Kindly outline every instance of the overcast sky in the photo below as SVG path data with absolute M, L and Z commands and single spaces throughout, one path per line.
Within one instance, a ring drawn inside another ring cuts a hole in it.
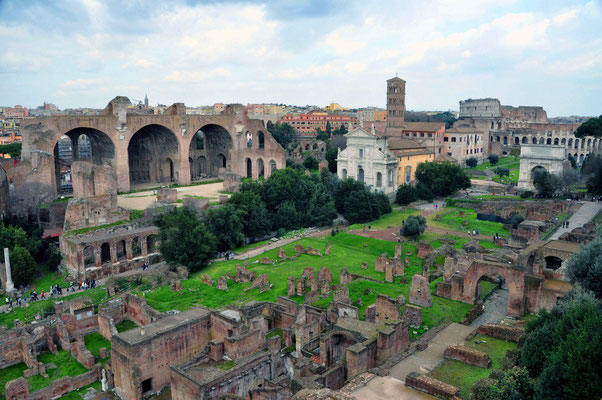
M 151 104 L 181 102 L 191 106 L 220 102 L 310 104 L 324 106 L 333 101 L 348 107 L 385 106 L 385 80 L 397 75 L 407 81 L 406 108 L 417 110 L 457 110 L 461 98 L 497 97 L 506 105 L 542 105 L 550 115 L 602 115 L 602 1 L 513 0 L 319 1 L 286 0 L 241 2 L 154 0 L 0 0 L 0 105 L 38 106 L 45 100 L 62 108 L 85 106 L 103 108 L 116 94 L 142 100 L 147 93 Z

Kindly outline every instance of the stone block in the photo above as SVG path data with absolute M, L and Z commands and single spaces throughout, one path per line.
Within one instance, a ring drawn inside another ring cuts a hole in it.
M 160 188 L 157 192 L 157 201 L 161 203 L 176 203 L 177 201 L 177 191 L 176 189 L 166 188 Z
M 351 283 L 352 279 L 351 275 L 349 274 L 347 269 L 346 268 L 342 268 L 340 271 L 340 285 L 348 285 Z
M 410 293 L 409 302 L 423 307 L 432 307 L 432 301 L 430 291 L 429 283 L 427 278 L 419 274 L 415 274 L 412 278 L 410 289 Z
M 228 290 L 228 287 L 226 279 L 224 276 L 220 276 L 218 279 L 217 288 L 219 290 Z
M 398 276 L 403 276 L 405 273 L 404 263 L 402 262 L 401 258 L 396 257 L 392 259 L 391 258 L 390 262 L 393 266 L 393 276 L 397 277 Z
M 271 259 L 267 257 L 263 257 L 259 262 L 259 263 L 264 264 L 272 264 L 272 260 Z
M 295 279 L 293 276 L 289 276 L 287 279 L 287 295 L 288 297 L 292 297 L 296 295 L 296 292 Z
M 448 359 L 452 359 L 457 360 L 466 364 L 473 365 L 482 368 L 489 368 L 491 365 L 491 360 L 489 356 L 484 352 L 468 347 L 461 345 L 451 345 L 445 349 L 444 353 L 444 357 Z
M 283 247 L 279 248 L 278 253 L 278 257 L 282 259 L 286 259 L 287 257 L 285 252 L 283 248 L 281 248 Z
M 393 281 L 393 265 L 389 263 L 385 266 L 385 281 L 388 282 L 392 283 Z
M 330 282 L 326 280 L 320 280 L 319 283 L 319 289 L 321 294 L 326 296 L 330 295 L 331 289 Z
M 432 245 L 428 243 L 422 242 L 421 241 L 418 245 L 418 251 L 417 256 L 424 259 L 426 256 L 434 250 Z
M 395 257 L 397 258 L 401 258 L 402 254 L 402 246 L 401 244 L 397 244 L 395 248 Z
M 418 326 L 422 324 L 422 310 L 420 307 L 409 304 L 406 304 L 404 312 L 402 318 L 404 320 L 409 324 Z
M 318 280 L 324 280 L 330 282 L 332 282 L 332 275 L 330 269 L 326 267 L 322 267 L 324 268 L 320 268 L 318 272 Z
M 213 281 L 211 277 L 207 274 L 206 273 L 202 275 L 202 280 L 201 278 L 202 283 L 203 283 L 209 286 L 213 286 Z
M 363 262 L 362 261 L 361 268 L 363 269 L 367 269 L 367 263 Z
M 365 314 L 365 320 L 366 322 L 375 323 L 376 311 L 376 304 L 372 304 L 372 305 L 366 307 Z
M 421 375 L 416 372 L 412 372 L 406 376 L 405 385 L 438 398 L 449 400 L 458 400 L 459 388 L 425 375 Z
M 297 295 L 300 296 L 304 296 L 306 291 L 305 289 L 306 279 L 304 276 L 301 276 L 297 281 Z
M 208 209 L 209 207 L 209 200 L 207 199 L 202 199 L 191 197 L 184 197 L 182 200 L 183 206 L 197 213 Z
M 351 304 L 350 298 L 349 295 L 349 290 L 348 286 L 342 286 L 338 288 L 337 289 L 334 294 L 334 301 L 337 302 L 347 304 Z
M 375 264 L 375 271 L 378 272 L 385 272 L 385 267 L 387 263 L 387 259 L 388 257 L 386 253 L 384 253 L 376 259 Z

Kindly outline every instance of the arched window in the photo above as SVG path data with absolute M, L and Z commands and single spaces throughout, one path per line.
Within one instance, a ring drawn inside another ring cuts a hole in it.
M 552 144 L 552 140 L 551 138 L 547 138 L 546 143 L 547 145 L 551 145 Z
M 540 137 L 539 140 L 539 144 L 543 144 L 545 143 L 545 139 L 544 137 Z
M 101 263 L 106 263 L 111 262 L 110 245 L 107 243 L 103 243 L 101 246 Z
M 561 141 L 561 145 L 566 145 L 566 138 L 562 138 Z
M 271 160 L 270 163 L 270 169 L 271 173 L 272 173 L 277 170 L 277 165 L 275 161 L 276 160 Z
M 342 171 L 342 179 L 347 179 L 347 171 L 348 170 L 344 169 Z
M 528 139 L 525 135 L 522 139 L 522 144 L 528 144 Z
M 249 132 L 248 131 L 246 135 L 247 139 L 247 147 L 251 148 L 252 146 L 252 134 Z
M 504 136 L 503 140 L 503 144 L 506 145 L 508 144 L 508 137 L 506 136 Z
M 538 138 L 534 137 L 532 139 L 532 144 L 537 144 L 537 139 Z
M 579 145 L 579 139 L 575 139 L 575 141 L 574 148 L 577 149 L 578 149 Z
M 515 138 L 514 142 L 516 145 L 520 144 L 520 142 L 519 137 L 515 137 L 514 140 Z
M 263 149 L 265 145 L 265 136 L 263 132 L 262 131 L 258 131 L 258 143 L 259 149 Z
M 574 139 L 570 138 L 568 140 L 568 147 L 571 147 L 573 144 L 573 140 Z
M 252 176 L 252 163 L 251 159 L 247 158 L 246 160 L 246 164 L 247 178 L 251 178 Z
M 393 176 L 394 174 L 392 169 L 388 170 L 388 185 L 389 187 L 393 187 L 394 182 L 393 181 Z
M 364 170 L 361 168 L 358 169 L 358 173 L 357 177 L 358 176 L 357 180 L 361 182 L 364 182 Z
M 559 144 L 559 140 L 560 139 L 556 138 L 554 140 L 554 145 L 558 145 Z
M 409 183 L 411 182 L 411 178 L 412 168 L 411 166 L 406 166 L 405 171 L 405 183 Z
M 376 175 L 376 187 L 380 188 L 382 185 L 382 175 L 379 171 Z

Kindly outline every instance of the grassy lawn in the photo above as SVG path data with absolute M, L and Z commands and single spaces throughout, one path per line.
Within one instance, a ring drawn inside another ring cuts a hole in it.
M 507 184 L 514 183 L 518 183 L 520 169 L 518 167 L 515 169 L 511 169 L 508 176 L 504 176 L 494 175 L 492 178 L 493 181 L 498 183 Z
M 516 169 L 520 168 L 520 159 L 512 156 L 507 156 L 505 157 L 499 157 L 499 161 L 496 165 L 492 165 L 488 160 L 479 165 L 477 165 L 474 169 L 483 171 L 498 168 L 498 167 L 511 169 Z
M 80 400 L 84 398 L 84 394 L 88 391 L 89 388 L 93 388 L 96 389 L 97 393 L 102 391 L 101 390 L 101 382 L 96 381 L 98 382 L 93 382 L 92 384 L 85 386 L 79 389 L 63 395 L 60 400 Z
M 51 271 L 46 268 L 42 271 L 42 275 L 36 279 L 31 285 L 32 289 L 36 289 L 39 296 L 42 290 L 49 294 L 51 284 L 53 286 L 57 284 L 63 288 L 69 288 L 69 282 L 67 279 L 68 273 L 61 273 L 57 271 Z
M 209 287 L 201 282 L 201 273 L 207 273 L 214 281 L 228 272 L 234 276 L 236 260 L 213 263 L 203 271 L 182 282 L 183 291 L 175 293 L 164 287 L 145 293 L 145 299 L 150 306 L 160 311 L 164 311 L 176 309 L 182 311 L 196 305 L 212 308 L 221 308 L 229 304 L 241 304 L 252 300 L 276 302 L 278 295 L 286 296 L 287 288 L 287 276 L 292 275 L 298 278 L 306 267 L 314 267 L 316 271 L 322 267 L 329 267 L 333 277 L 333 284 L 339 284 L 340 268 L 347 268 L 349 272 L 375 279 L 381 282 L 354 280 L 349 286 L 351 300 L 355 303 L 358 298 L 362 299 L 363 305 L 359 307 L 361 318 L 364 318 L 366 306 L 374 303 L 378 294 L 382 293 L 394 297 L 403 294 L 407 300 L 412 275 L 421 271 L 423 261 L 416 256 L 416 243 L 404 243 L 404 253 L 410 251 L 414 254 L 409 257 L 412 265 L 406 267 L 404 279 L 409 283 L 401 284 L 401 277 L 397 277 L 393 283 L 384 282 L 384 273 L 374 271 L 374 263 L 377 257 L 386 252 L 391 257 L 394 253 L 395 243 L 344 233 L 340 233 L 334 237 L 327 237 L 332 247 L 332 255 L 326 256 L 299 255 L 295 260 L 280 261 L 276 264 L 266 265 L 253 262 L 266 256 L 275 261 L 278 249 L 271 250 L 250 260 L 247 268 L 258 274 L 267 274 L 273 289 L 260 294 L 258 289 L 242 292 L 250 283 L 238 284 L 232 280 L 228 280 L 229 291 L 218 291 L 215 286 Z M 424 325 L 430 327 L 449 321 L 459 322 L 472 305 L 433 296 L 433 308 L 423 310 Z M 294 255 L 294 245 L 310 246 L 323 251 L 327 238 L 304 238 L 283 247 L 288 256 Z M 316 307 L 325 308 L 332 299 L 332 295 L 312 303 Z M 301 303 L 304 297 L 296 296 L 292 299 Z M 365 270 L 361 268 L 362 261 L 369 265 Z
M 266 240 L 257 242 L 237 248 L 234 253 L 239 253 L 237 254 L 243 253 L 251 249 L 259 247 L 264 245 L 270 242 L 270 238 Z
M 119 333 L 130 330 L 131 329 L 136 328 L 138 325 L 131 321 L 126 319 L 115 325 L 118 332 Z
M 4 394 L 5 388 L 6 383 L 12 380 L 19 378 L 23 376 L 23 371 L 28 369 L 26 363 L 20 363 L 12 366 L 0 369 L 0 400 L 4 400 L 5 398 Z
M 468 399 L 472 385 L 479 379 L 488 377 L 492 369 L 496 369 L 501 370 L 504 357 L 507 350 L 516 348 L 516 343 L 508 342 L 493 338 L 478 335 L 465 345 L 484 352 L 488 354 L 492 360 L 492 365 L 490 369 L 485 369 L 465 364 L 459 361 L 453 360 L 445 360 L 440 364 L 429 375 L 435 378 L 460 388 L 460 397 L 463 399 Z M 487 343 L 475 343 L 478 341 L 484 341 Z
M 98 332 L 94 332 L 88 334 L 84 336 L 85 346 L 92 354 L 95 358 L 95 361 L 99 361 L 102 363 L 106 362 L 110 357 L 110 356 L 103 359 L 100 358 L 100 348 L 106 348 L 110 353 L 111 347 L 111 342 L 105 338 Z
M 510 234 L 503 226 L 503 224 L 489 221 L 481 221 L 476 219 L 477 213 L 471 209 L 464 209 L 452 207 L 447 207 L 440 211 L 432 214 L 427 217 L 427 225 L 439 228 L 460 232 L 466 232 L 474 230 L 478 230 L 480 235 L 494 236 L 497 232 L 500 237 L 506 237 Z M 459 217 L 459 213 L 461 210 L 465 211 L 465 217 Z M 440 215 L 440 221 L 435 220 L 436 215 Z M 463 225 L 464 220 L 468 221 L 468 225 Z
M 56 368 L 47 369 L 48 379 L 38 374 L 27 379 L 30 385 L 30 393 L 50 385 L 53 381 L 65 376 L 69 376 L 73 377 L 84 373 L 88 370 L 82 365 L 68 352 L 60 349 L 59 354 L 55 355 L 51 353 L 46 353 L 38 355 L 37 359 L 45 364 L 52 363 L 56 364 Z
M 497 288 L 497 284 L 484 280 L 480 281 L 481 288 L 480 294 L 481 300 L 483 300 L 492 292 Z
M 391 213 L 383 215 L 377 220 L 368 223 L 354 224 L 349 226 L 349 230 L 360 230 L 365 226 L 367 229 L 369 224 L 373 230 L 385 229 L 389 227 L 399 227 L 402 223 L 408 216 L 413 215 L 420 215 L 421 210 L 406 208 L 406 211 L 402 211 L 399 209 L 394 209 Z
M 54 299 L 42 300 L 32 303 L 28 303 L 28 307 L 15 307 L 12 311 L 5 313 L 0 313 L 0 326 L 6 326 L 10 328 L 14 327 L 14 320 L 17 319 L 25 323 L 29 323 L 35 320 L 36 314 L 40 314 L 42 318 L 53 313 L 54 313 Z M 104 287 L 77 292 L 71 295 L 63 297 L 59 300 L 68 301 L 81 296 L 89 296 L 96 305 L 106 298 L 106 291 Z

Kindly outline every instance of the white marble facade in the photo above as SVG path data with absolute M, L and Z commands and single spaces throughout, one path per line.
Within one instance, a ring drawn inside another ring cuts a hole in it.
M 337 160 L 337 174 L 339 179 L 353 178 L 359 181 L 363 181 L 371 190 L 388 194 L 394 193 L 397 189 L 396 185 L 397 179 L 397 157 L 387 149 L 386 137 L 377 136 L 373 128 L 371 133 L 360 127 L 354 129 L 345 135 L 347 139 L 347 147 L 343 150 L 339 150 Z

